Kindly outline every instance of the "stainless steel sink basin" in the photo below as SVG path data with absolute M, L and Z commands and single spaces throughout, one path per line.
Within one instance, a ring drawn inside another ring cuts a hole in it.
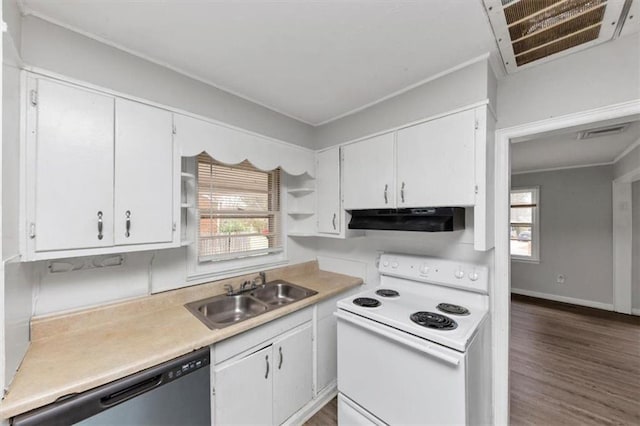
M 317 292 L 308 289 L 283 281 L 274 281 L 259 287 L 249 293 L 254 297 L 271 306 L 282 306 L 310 296 L 316 294 Z
M 239 294 L 227 295 L 220 295 L 186 304 L 187 309 L 211 329 L 220 329 L 264 313 L 317 294 L 315 291 L 280 280 L 276 280 Z

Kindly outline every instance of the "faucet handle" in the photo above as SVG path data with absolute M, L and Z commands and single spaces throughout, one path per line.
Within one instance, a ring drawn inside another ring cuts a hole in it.
M 226 284 L 225 283 L 224 288 L 229 296 L 234 294 L 233 286 L 231 284 Z

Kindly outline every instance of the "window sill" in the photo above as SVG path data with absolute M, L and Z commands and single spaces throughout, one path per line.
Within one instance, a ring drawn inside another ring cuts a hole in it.
M 514 262 L 524 263 L 535 264 L 539 264 L 540 262 L 540 260 L 536 258 L 529 258 L 521 257 L 511 256 L 511 261 Z
M 208 262 L 197 262 L 195 269 L 187 272 L 187 281 L 191 284 L 196 284 L 224 279 L 247 274 L 254 273 L 288 264 L 288 260 L 283 254 L 278 254 L 267 258 L 253 259 L 249 262 L 245 261 L 240 262 L 232 260 L 228 261 Z

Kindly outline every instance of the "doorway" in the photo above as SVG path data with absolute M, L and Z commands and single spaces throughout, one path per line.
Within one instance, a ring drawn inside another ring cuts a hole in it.
M 511 297 L 510 221 L 511 155 L 512 143 L 521 138 L 525 138 L 572 127 L 583 126 L 610 120 L 626 119 L 633 121 L 640 119 L 640 101 L 633 101 L 598 109 L 554 118 L 505 129 L 501 129 L 496 132 L 496 176 L 495 187 L 496 191 L 495 206 L 496 233 L 495 260 L 495 279 L 491 288 L 493 351 L 493 371 L 494 423 L 499 424 L 509 424 L 509 364 Z

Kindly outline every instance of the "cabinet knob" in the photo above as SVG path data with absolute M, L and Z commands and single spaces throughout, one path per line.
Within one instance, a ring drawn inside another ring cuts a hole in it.
M 125 224 L 126 229 L 125 233 L 125 237 L 128 238 L 130 237 L 131 219 L 131 213 L 128 209 L 125 213 L 126 221 L 126 226 Z
M 101 240 L 103 239 L 103 213 L 102 211 L 98 211 L 97 213 L 98 221 L 98 239 Z

